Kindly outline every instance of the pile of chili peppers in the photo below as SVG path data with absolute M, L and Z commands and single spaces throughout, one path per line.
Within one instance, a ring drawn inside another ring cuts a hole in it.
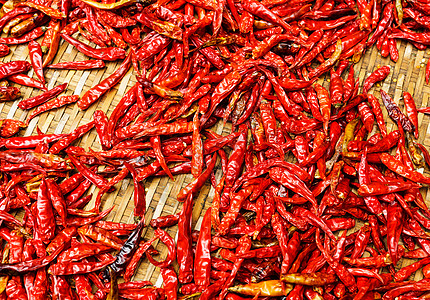
M 374 43 L 383 56 L 398 61 L 397 39 L 405 39 L 422 51 L 429 44 L 430 4 L 425 0 L 327 0 L 240 0 L 105 1 L 83 0 L 36 0 L 21 2 L 7 0 L 0 10 L 0 29 L 9 36 L 0 38 L 0 56 L 9 55 L 8 45 L 23 44 L 28 50 L 30 61 L 14 61 L 0 64 L 0 101 L 18 100 L 21 90 L 8 82 L 43 90 L 36 96 L 18 101 L 19 109 L 32 110 L 25 122 L 9 119 L 0 120 L 0 236 L 1 240 L 0 299 L 230 299 L 430 299 L 430 212 L 420 191 L 430 184 L 430 178 L 418 170 L 430 165 L 429 151 L 416 141 L 419 137 L 418 112 L 430 114 L 430 108 L 417 108 L 412 95 L 404 91 L 400 107 L 387 92 L 374 86 L 391 74 L 389 65 L 378 68 L 360 84 L 354 75 L 354 65 Z M 137 80 L 108 116 L 102 110 L 95 110 L 92 121 L 64 134 L 47 134 L 38 130 L 37 136 L 16 136 L 34 118 L 47 111 L 74 103 L 84 110 L 103 98 L 132 68 Z M 194 178 L 175 196 L 182 205 L 180 213 L 145 221 L 145 180 L 158 176 L 173 176 L 190 173 Z M 44 68 L 86 70 L 105 67 L 105 62 L 122 60 L 117 70 L 81 96 L 65 96 L 67 82 L 47 90 Z M 104 200 L 126 176 L 133 178 L 135 225 L 104 221 L 113 208 L 102 209 Z M 192 230 L 194 200 L 208 180 L 213 188 L 212 204 L 202 217 L 200 230 Z M 157 287 L 146 281 L 131 281 L 141 261 L 146 259 L 160 270 L 164 285 Z M 61 42 L 70 44 L 92 60 L 52 63 Z M 95 128 L 102 151 L 80 148 L 78 140 Z M 158 239 L 167 247 L 167 257 L 155 260 L 158 251 L 151 245 Z M 213 131 L 213 126 L 231 123 L 231 133 L 224 136 Z M 399 128 L 388 133 L 383 110 Z M 141 237 L 145 225 L 155 228 L 149 241 Z M 316 81 L 327 73 L 330 79 L 328 90 Z M 166 232 L 165 228 L 178 225 L 176 240 Z M 409 278 L 422 268 L 423 279 Z M 404 259 L 414 259 L 414 263 L 402 268 Z M 33 67 L 36 79 L 25 74 Z M 425 77 L 430 79 L 430 62 Z

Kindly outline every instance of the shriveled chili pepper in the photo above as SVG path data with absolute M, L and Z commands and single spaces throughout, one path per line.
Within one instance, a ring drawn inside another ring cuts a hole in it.
M 86 55 L 93 58 L 108 61 L 114 61 L 118 59 L 126 59 L 126 53 L 124 49 L 120 48 L 112 47 L 108 48 L 96 49 L 84 44 L 68 35 L 61 33 L 61 37 L 74 46 L 81 52 Z
M 36 96 L 26 99 L 21 100 L 18 104 L 18 106 L 22 109 L 30 109 L 39 105 L 55 97 L 65 90 L 67 86 L 67 82 L 52 89 L 37 96 Z
M 52 145 L 49 151 L 50 153 L 55 154 L 56 154 L 68 147 L 72 142 L 80 137 L 90 130 L 94 127 L 94 121 L 92 121 L 88 123 L 80 126 L 75 129 L 75 130 L 65 137 L 61 139 Z
M 47 68 L 56 69 L 62 69 L 81 70 L 85 70 L 96 69 L 105 67 L 105 63 L 101 60 L 89 60 L 85 61 L 79 61 L 65 62 L 54 64 L 48 65 Z
M 161 229 L 157 228 L 155 231 L 156 236 L 167 246 L 168 250 L 168 255 L 166 259 L 164 261 L 160 262 L 155 261 L 149 253 L 147 251 L 146 254 L 147 258 L 151 261 L 151 263 L 161 268 L 163 268 L 167 267 L 172 263 L 176 256 L 176 249 L 174 240 L 171 238 L 169 234 Z
M 405 131 L 412 133 L 414 130 L 414 126 L 410 120 L 401 112 L 399 108 L 385 91 L 381 90 L 381 94 L 383 102 L 387 109 L 389 115 L 396 123 L 400 123 Z
M 53 261 L 59 254 L 63 249 L 64 248 L 64 244 L 47 256 L 31 260 L 26 261 L 16 264 L 4 264 L 0 265 L 0 272 L 10 272 L 21 273 L 34 271 L 44 267 Z
M 196 284 L 200 286 L 207 287 L 210 283 L 209 277 L 211 268 L 211 258 L 210 254 L 211 238 L 211 207 L 206 212 L 203 219 L 196 250 L 194 265 L 194 280 Z
M 97 186 L 102 189 L 103 187 L 107 185 L 107 180 L 105 179 L 101 176 L 96 174 L 89 169 L 77 159 L 71 155 L 69 157 L 72 163 L 79 171 L 83 176 L 92 182 Z
M 50 44 L 49 45 L 45 44 L 44 45 L 42 40 L 42 51 L 45 51 L 44 50 L 43 46 L 48 47 L 48 52 L 43 61 L 43 67 L 45 68 L 54 58 L 56 54 L 59 47 L 60 39 L 61 38 L 60 33 L 62 26 L 60 21 L 54 23 L 52 28 L 50 28 L 48 32 L 51 31 L 49 41 L 45 42 Z
M 391 70 L 389 66 L 383 66 L 374 71 L 371 75 L 367 77 L 363 85 L 363 93 L 366 94 L 374 84 L 385 79 L 389 74 Z
M 121 248 L 121 249 L 115 258 L 115 261 L 107 267 L 115 273 L 119 273 L 125 270 L 126 266 L 132 258 L 133 255 L 139 245 L 140 238 L 145 224 L 141 221 L 138 225 L 129 236 L 127 240 Z M 108 275 L 105 271 L 104 276 L 108 278 Z
M 180 283 L 188 283 L 192 281 L 193 277 L 193 259 L 191 245 L 192 245 L 191 234 L 191 218 L 193 202 L 193 197 L 190 193 L 186 199 L 183 206 L 182 210 L 179 216 L 178 225 L 178 241 L 177 245 L 178 249 L 177 258 L 178 262 L 180 262 L 179 277 L 178 278 Z
M 124 77 L 126 73 L 129 69 L 131 65 L 131 54 L 129 54 L 118 69 L 110 76 L 104 80 L 96 86 L 87 91 L 84 95 L 78 102 L 78 107 L 83 110 L 87 109 L 90 105 L 97 101 L 100 97 L 115 85 Z
M 430 181 L 430 178 L 428 178 L 422 174 L 413 170 L 408 169 L 408 168 L 395 158 L 390 155 L 386 153 L 381 153 L 380 156 L 382 163 L 388 167 L 389 169 L 398 174 L 415 182 L 423 183 L 427 183 L 427 185 Z
M 229 291 L 245 295 L 254 296 L 267 296 L 272 297 L 288 295 L 291 290 L 293 289 L 293 285 L 289 284 L 285 284 L 278 280 L 269 280 L 267 281 L 262 281 L 258 283 L 251 283 L 244 285 L 237 285 L 229 288 Z
M 61 96 L 57 98 L 44 103 L 40 105 L 29 115 L 27 119 L 27 123 L 36 116 L 42 113 L 52 109 L 59 108 L 66 105 L 77 102 L 80 96 L 76 95 L 72 95 L 70 96 Z
M 209 160 L 207 165 L 207 169 L 197 178 L 192 182 L 182 189 L 180 191 L 177 196 L 177 200 L 183 202 L 189 194 L 193 194 L 194 195 L 203 185 L 209 177 L 212 171 L 215 166 L 216 160 L 216 152 Z
M 409 92 L 403 92 L 403 98 L 405 105 L 406 110 L 408 119 L 410 120 L 414 127 L 414 135 L 417 140 L 419 135 L 419 133 L 418 128 L 419 130 L 417 110 L 414 99 L 412 97 Z
M 153 242 L 157 237 L 158 236 L 154 236 L 153 238 L 148 241 L 144 243 L 139 245 L 138 249 L 136 250 L 127 267 L 124 274 L 124 279 L 126 282 L 130 280 L 131 277 L 135 271 L 139 262 L 141 258 L 150 247 Z
M 30 58 L 33 68 L 34 69 L 37 76 L 42 84 L 45 84 L 45 81 L 43 73 L 42 62 L 42 52 L 41 47 L 39 43 L 33 40 L 31 41 L 30 41 L 28 45 Z

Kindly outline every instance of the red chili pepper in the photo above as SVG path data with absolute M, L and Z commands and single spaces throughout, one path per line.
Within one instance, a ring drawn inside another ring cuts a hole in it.
M 126 59 L 126 53 L 124 49 L 120 48 L 113 47 L 107 48 L 96 49 L 86 45 L 66 34 L 61 33 L 61 37 L 74 46 L 81 52 L 86 55 L 93 58 L 108 61 L 114 61 L 120 59 Z
M 45 84 L 45 82 L 42 65 L 42 52 L 41 47 L 39 43 L 33 40 L 29 42 L 28 46 L 29 50 L 29 54 L 31 62 L 37 76 L 42 84 Z
M 44 103 L 43 104 L 38 106 L 28 117 L 26 123 L 27 121 L 27 125 L 31 119 L 40 114 L 47 111 L 52 109 L 59 108 L 66 105 L 77 102 L 80 96 L 76 95 L 72 95 L 70 96 L 61 96 L 57 98 Z
M 193 197 L 190 193 L 185 201 L 181 213 L 179 214 L 178 227 L 178 236 L 177 249 L 178 247 L 177 259 L 180 264 L 179 275 L 179 282 L 184 283 L 190 283 L 193 279 L 193 259 L 192 250 L 191 227 L 191 220 L 193 201 Z
M 403 92 L 403 98 L 405 105 L 407 116 L 413 125 L 414 127 L 414 135 L 417 140 L 419 136 L 419 130 L 418 132 L 419 127 L 418 122 L 418 115 L 417 110 L 414 99 L 412 97 L 409 92 Z
M 196 284 L 203 287 L 207 287 L 210 283 L 209 278 L 211 267 L 211 258 L 210 254 L 211 240 L 211 207 L 206 212 L 203 219 L 198 241 L 197 244 L 194 266 L 194 280 Z
M 22 109 L 30 109 L 39 105 L 55 97 L 65 90 L 67 86 L 67 82 L 63 84 L 58 86 L 48 91 L 37 96 L 32 97 L 30 98 L 21 100 L 18 104 L 18 106 Z
M 203 144 L 200 135 L 200 129 L 199 110 L 197 110 L 193 118 L 193 134 L 192 151 L 191 172 L 195 179 L 196 178 L 202 173 L 203 167 Z
M 168 250 L 168 254 L 166 259 L 162 262 L 158 262 L 153 259 L 147 251 L 146 255 L 148 259 L 149 259 L 151 263 L 160 268 L 165 268 L 169 266 L 172 263 L 176 256 L 176 250 L 175 243 L 173 239 L 168 233 L 158 228 L 155 231 L 155 235 L 167 246 Z
M 101 60 L 89 60 L 85 61 L 79 61 L 65 62 L 54 64 L 48 65 L 47 68 L 56 69 L 64 69 L 79 70 L 83 70 L 96 69 L 105 67 L 105 63 Z
M 369 76 L 368 76 L 364 82 L 363 87 L 363 93 L 366 94 L 374 84 L 385 79 L 389 74 L 391 70 L 389 66 L 384 66 L 376 70 Z
M 36 27 L 29 32 L 19 37 L 20 38 L 12 37 L 0 38 L 0 43 L 3 44 L 14 45 L 23 44 L 36 39 L 43 35 L 47 28 L 43 27 Z
M 120 81 L 125 75 L 129 69 L 131 65 L 131 55 L 129 54 L 118 69 L 114 73 L 97 85 L 86 92 L 82 98 L 78 102 L 78 107 L 83 110 L 87 109 L 89 106 L 98 100 L 104 94 Z
M 37 227 L 35 239 L 40 239 L 46 243 L 50 242 L 50 240 L 54 238 L 55 228 L 55 221 L 51 204 L 49 197 L 49 193 L 48 188 L 46 181 L 42 179 L 39 189 L 37 197 L 37 201 L 36 210 L 37 214 L 36 217 Z
M 14 61 L 0 65 L 0 79 L 2 79 L 15 74 L 24 73 L 28 71 L 31 67 L 31 66 L 28 62 L 24 61 Z
M 144 217 L 146 209 L 146 200 L 145 191 L 144 187 L 138 179 L 137 173 L 135 169 L 129 164 L 128 163 L 124 163 L 126 167 L 130 172 L 132 175 L 135 189 L 134 194 L 134 215 L 137 217 Z

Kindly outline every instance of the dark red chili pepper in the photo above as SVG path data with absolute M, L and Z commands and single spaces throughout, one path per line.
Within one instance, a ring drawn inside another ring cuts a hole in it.
M 405 131 L 407 131 L 411 133 L 414 131 L 414 126 L 408 118 L 402 113 L 397 105 L 392 99 L 385 91 L 381 90 L 381 94 L 383 102 L 387 109 L 389 115 L 396 123 L 400 123 Z

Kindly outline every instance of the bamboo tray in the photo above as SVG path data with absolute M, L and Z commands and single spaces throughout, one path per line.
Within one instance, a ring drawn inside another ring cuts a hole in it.
M 403 90 L 411 93 L 418 107 L 429 105 L 430 85 L 425 84 L 425 67 L 430 54 L 430 50 L 419 51 L 410 44 L 403 42 L 397 42 L 400 58 L 396 64 L 388 58 L 383 58 L 375 47 L 369 49 L 359 62 L 355 66 L 355 74 L 359 76 L 360 82 L 378 67 L 385 65 L 391 65 L 391 72 L 382 84 L 371 90 L 378 98 L 380 87 L 388 92 L 399 105 L 403 108 L 401 97 Z M 42 114 L 34 118 L 26 129 L 21 131 L 21 135 L 31 135 L 36 133 L 37 125 L 43 132 L 52 133 L 69 133 L 78 126 L 87 123 L 92 120 L 93 112 L 97 109 L 104 111 L 109 117 L 116 105 L 129 88 L 133 86 L 136 80 L 131 68 L 121 82 L 111 90 L 98 102 L 85 111 L 81 111 L 76 104 L 71 105 Z M 192 180 L 192 175 L 177 175 L 174 182 L 166 176 L 151 179 L 145 182 L 147 207 L 145 219 L 146 225 L 153 218 L 178 212 L 183 205 L 176 201 L 176 196 L 180 189 Z M 65 82 L 69 83 L 65 94 L 70 95 L 74 94 L 82 96 L 89 89 L 114 72 L 121 62 L 108 62 L 105 68 L 91 71 L 57 70 L 45 69 L 45 77 L 49 89 Z M 116 205 L 106 220 L 133 223 L 133 193 L 134 189 L 132 180 L 128 178 L 116 185 L 115 192 L 103 195 L 103 209 Z M 193 212 L 193 228 L 199 229 L 201 220 L 206 210 L 210 207 L 214 192 L 210 184 L 206 183 L 195 201 Z M 145 259 L 141 263 L 139 268 L 135 275 L 133 280 L 148 280 L 161 287 L 162 280 L 158 270 Z M 19 100 L 0 103 L 0 118 L 11 118 L 25 121 L 29 111 L 18 109 Z M 89 59 L 63 40 L 53 63 Z M 101 150 L 100 143 L 94 129 L 74 144 L 86 149 Z M 29 60 L 27 44 L 12 47 L 9 55 L 0 59 L 4 62 L 19 60 Z M 419 114 L 420 133 L 419 142 L 430 148 L 429 121 L 430 117 Z M 25 87 L 21 87 L 21 95 L 26 98 L 40 94 L 39 90 Z M 217 133 L 227 134 L 231 132 L 231 126 L 219 124 L 214 127 Z M 162 243 L 153 243 L 160 252 L 160 259 L 165 258 L 167 254 L 167 250 Z M 387 121 L 388 132 L 397 128 L 387 116 L 386 109 L 382 109 Z M 154 235 L 151 226 L 144 229 L 144 235 L 147 240 Z M 397 268 L 411 264 L 413 260 L 403 259 L 398 263 Z M 172 237 L 176 236 L 177 226 L 166 229 Z M 430 194 L 425 189 L 424 196 L 426 203 L 430 206 Z M 418 280 L 423 277 L 420 270 L 410 278 Z M 321 77 L 318 81 L 328 88 L 328 81 Z M 216 166 L 216 178 L 220 177 L 220 166 Z M 93 185 L 89 192 L 96 195 L 96 189 Z M 362 223 L 357 223 L 355 231 L 362 226 Z M 28 75 L 33 77 L 33 69 Z M 426 166 L 425 172 L 429 171 Z

